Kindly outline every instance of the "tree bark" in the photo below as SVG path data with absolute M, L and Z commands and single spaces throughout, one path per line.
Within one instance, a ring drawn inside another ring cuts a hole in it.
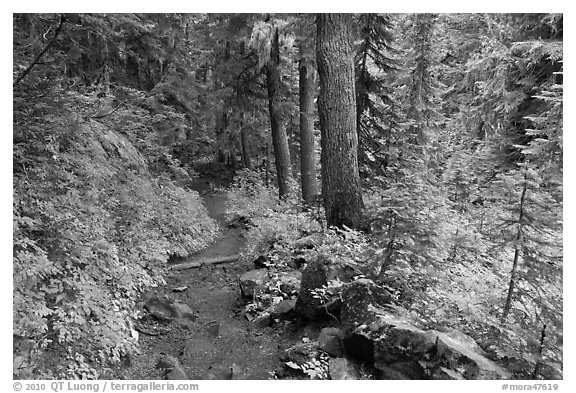
M 527 190 L 527 175 L 525 175 L 522 193 L 520 201 L 516 240 L 515 245 L 515 250 L 511 272 L 511 275 L 506 300 L 501 318 L 501 323 L 504 323 L 508 315 L 511 308 L 513 292 L 515 287 L 517 275 L 517 270 L 521 249 L 521 244 L 523 236 L 524 212 L 524 207 Z
M 318 102 L 321 132 L 322 161 L 322 189 L 328 226 L 359 228 L 362 215 L 363 203 L 358 169 L 357 146 L 355 81 L 354 68 L 354 53 L 352 43 L 352 14 L 317 14 L 317 58 L 320 81 L 320 94 Z
M 316 176 L 316 166 L 314 136 L 314 122 L 313 118 L 314 112 L 314 70 L 307 43 L 303 41 L 300 45 L 299 83 L 300 101 L 300 160 L 301 180 L 302 196 L 305 203 L 309 204 L 313 203 L 318 193 L 318 184 Z
M 215 134 L 218 148 L 217 149 L 217 157 L 218 163 L 222 164 L 226 164 L 226 154 L 224 148 L 226 144 L 225 131 L 228 126 L 228 117 L 225 111 L 223 110 L 216 114 L 216 130 Z
M 244 168 L 248 169 L 252 169 L 252 164 L 250 154 L 250 149 L 249 147 L 250 143 L 249 138 L 249 134 L 247 130 L 243 120 L 242 120 L 241 125 L 240 135 L 241 139 L 241 148 L 243 164 Z M 242 119 L 244 118 L 244 114 L 242 114 Z
M 286 130 L 286 123 L 282 113 L 282 98 L 280 72 L 279 40 L 278 29 L 274 26 L 270 57 L 266 67 L 268 97 L 269 101 L 269 111 L 271 123 L 272 141 L 273 145 L 279 192 L 280 199 L 290 193 L 290 182 L 292 177 L 290 156 Z

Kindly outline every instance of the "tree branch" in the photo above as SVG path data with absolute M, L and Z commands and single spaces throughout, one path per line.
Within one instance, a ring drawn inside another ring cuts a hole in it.
M 90 119 L 99 119 L 110 115 L 117 111 L 122 105 L 122 103 L 115 108 L 111 111 L 107 113 L 103 114 L 101 114 L 90 116 Z
M 208 265 L 213 265 L 225 263 L 232 262 L 238 259 L 240 255 L 231 255 L 233 256 L 222 257 L 207 259 L 196 262 L 192 262 L 175 265 L 170 268 L 176 271 L 180 270 L 184 270 L 193 268 L 197 268 Z
M 38 63 L 41 58 L 50 48 L 53 45 L 61 31 L 66 20 L 66 17 L 63 15 L 61 15 L 59 24 L 55 31 L 54 36 L 50 42 L 46 46 L 34 59 L 17 79 L 14 83 L 14 86 L 17 86 L 23 78 L 27 76 L 34 66 Z

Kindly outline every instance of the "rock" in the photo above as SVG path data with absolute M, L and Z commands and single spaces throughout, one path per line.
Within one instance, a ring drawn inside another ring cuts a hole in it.
M 254 261 L 254 265 L 256 269 L 268 268 L 268 266 L 269 262 L 267 256 L 263 255 L 261 255 Z
M 287 265 L 293 269 L 297 270 L 307 263 L 305 259 L 301 257 L 298 257 L 288 261 Z
M 218 350 L 216 346 L 212 342 L 207 339 L 203 338 L 194 338 L 186 340 L 182 353 L 182 357 L 185 361 L 189 361 L 194 359 L 206 355 L 213 356 L 217 354 Z
M 322 238 L 321 240 L 322 234 L 320 233 L 314 233 L 316 234 L 309 235 L 303 238 L 296 240 L 294 243 L 295 248 L 300 249 L 312 249 L 316 246 L 321 243 Z
M 278 273 L 278 279 L 280 283 L 279 287 L 282 292 L 290 296 L 295 295 L 299 292 L 302 278 L 302 272 L 295 270 L 291 270 L 293 271 L 281 272 Z
M 244 296 L 248 298 L 252 298 L 255 292 L 262 291 L 265 285 L 268 280 L 268 269 L 255 269 L 247 272 L 240 276 L 239 281 L 241 292 Z
M 233 363 L 230 369 L 230 379 L 232 380 L 236 380 L 241 379 L 243 369 L 238 365 L 239 364 Z
M 169 380 L 185 380 L 189 379 L 183 369 L 178 366 L 174 368 L 166 374 L 166 379 Z
M 175 180 L 182 181 L 191 182 L 192 180 L 189 174 L 184 168 L 172 166 L 170 165 L 171 166 L 167 166 L 168 171 L 171 173 Z
M 374 352 L 374 358 L 375 362 L 379 361 L 390 364 L 407 359 L 412 360 L 417 360 L 427 358 L 434 350 L 436 342 L 436 337 L 432 332 L 422 330 L 412 325 L 409 320 L 398 317 L 392 321 L 392 316 L 372 326 L 373 332 L 370 336 L 384 338 L 375 341 Z
M 361 378 L 360 374 L 353 363 L 349 360 L 345 358 L 332 358 L 329 362 L 329 375 L 332 380 L 357 380 Z
M 340 329 L 332 327 L 326 327 L 321 330 L 319 334 L 317 339 L 319 347 L 327 353 L 332 356 L 338 358 L 345 356 L 344 341 L 344 333 Z
M 466 379 L 478 379 L 482 380 L 489 379 L 511 379 L 510 373 L 485 357 L 485 353 L 480 348 L 472 338 L 459 331 L 443 332 L 433 331 L 437 336 L 437 355 L 443 359 L 443 361 L 453 369 L 462 370 L 461 375 Z
M 346 353 L 355 359 L 364 362 L 372 363 L 378 360 L 374 356 L 374 350 L 375 344 L 378 340 L 379 334 L 372 331 L 368 326 L 372 323 L 379 320 L 379 314 L 376 310 L 383 310 L 392 305 L 392 297 L 387 290 L 376 285 L 373 281 L 366 279 L 359 279 L 347 285 L 343 290 L 341 295 L 342 299 L 341 320 L 342 325 L 345 336 L 345 342 Z M 371 326 L 377 330 L 378 326 Z
M 314 358 L 318 358 L 320 354 L 318 343 L 311 340 L 306 342 L 298 343 L 286 349 L 282 358 L 282 360 L 286 362 L 290 361 L 298 364 L 302 364 L 307 362 Z
M 177 318 L 173 320 L 173 323 L 180 327 L 181 327 L 187 330 L 193 330 L 196 326 L 197 328 L 197 322 L 194 322 L 194 319 L 197 319 L 195 315 L 193 320 L 192 317 L 188 318 Z
M 151 315 L 160 320 L 171 321 L 178 318 L 186 318 L 192 321 L 196 319 L 195 313 L 191 310 L 189 306 L 185 304 L 177 302 L 167 296 L 158 297 L 153 295 L 146 303 L 146 307 Z
M 269 307 L 266 311 L 274 318 L 285 318 L 295 309 L 296 299 L 285 299 L 276 304 Z
M 220 323 L 216 321 L 211 321 L 204 325 L 205 330 L 206 330 L 211 337 L 218 337 L 220 333 Z
M 166 354 L 162 354 L 162 355 L 158 360 L 156 366 L 157 369 L 171 369 L 176 367 L 180 365 L 177 359 L 173 356 Z
M 400 371 L 393 368 L 382 362 L 375 362 L 374 367 L 381 373 L 378 375 L 378 379 L 391 380 L 408 380 L 411 379 Z
M 376 339 L 368 335 L 358 334 L 353 334 L 344 339 L 344 343 L 346 355 L 361 362 L 365 362 L 369 364 L 374 364 L 374 348 Z
M 446 328 L 442 331 L 422 329 L 417 321 L 412 318 L 407 311 L 394 305 L 391 296 L 387 290 L 366 279 L 360 279 L 346 286 L 342 293 L 343 304 L 341 312 L 341 320 L 345 336 L 344 342 L 347 354 L 359 360 L 371 363 L 381 372 L 381 377 L 387 379 L 510 379 L 510 373 L 488 359 L 484 352 L 472 338 L 457 330 Z
M 140 174 L 148 174 L 148 165 L 145 158 L 141 155 L 136 147 L 124 136 L 114 131 L 103 124 L 95 121 L 89 121 L 81 124 L 75 132 L 77 137 L 73 142 L 75 145 L 72 149 L 85 156 L 91 158 L 93 162 L 100 162 L 107 163 L 111 169 L 114 161 L 121 161 L 127 164 L 133 169 Z
M 187 318 L 193 321 L 197 319 L 196 315 L 189 306 L 183 303 L 175 302 L 173 304 L 172 302 L 172 307 L 175 319 L 176 318 Z
M 393 304 L 393 296 L 385 289 L 376 285 L 372 280 L 366 279 L 359 279 L 344 288 L 341 295 L 343 304 L 341 312 L 341 319 L 344 331 L 349 334 L 353 332 L 357 327 L 364 324 L 368 324 L 378 319 L 378 314 L 376 310 L 388 307 Z
M 436 380 L 463 380 L 466 379 L 457 372 L 448 368 L 442 367 L 440 367 L 436 370 L 435 370 L 431 377 L 431 379 Z
M 183 380 L 188 379 L 186 374 L 181 367 L 177 359 L 169 354 L 163 354 L 158 360 L 156 366 L 157 369 L 163 369 L 165 378 L 169 380 Z
M 261 313 L 252 321 L 257 327 L 262 328 L 268 327 L 272 325 L 273 319 L 270 313 L 266 311 L 265 311 Z
M 325 256 L 320 256 L 315 260 L 311 261 L 306 267 L 303 272 L 296 305 L 296 312 L 306 318 L 313 320 L 319 320 L 331 318 L 331 315 L 337 315 L 340 305 L 338 296 L 333 300 L 326 303 L 322 300 L 315 297 L 313 291 L 327 285 L 329 281 L 338 279 L 344 282 L 350 282 L 355 275 L 360 273 L 351 265 L 344 263 L 329 261 Z
M 428 362 L 420 360 L 416 357 L 413 359 L 402 360 L 386 365 L 379 361 L 375 366 L 375 368 L 383 372 L 383 376 L 389 376 L 384 379 L 396 379 L 419 380 L 428 379 L 430 372 L 436 365 L 434 362 Z

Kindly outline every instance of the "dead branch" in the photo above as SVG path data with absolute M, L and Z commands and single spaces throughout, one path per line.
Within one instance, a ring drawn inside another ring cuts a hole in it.
M 239 255 L 232 255 L 232 256 L 213 258 L 192 262 L 175 265 L 170 268 L 170 270 L 174 270 L 176 271 L 189 269 L 193 268 L 197 268 L 208 265 L 213 265 L 226 263 L 236 261 L 239 257 Z
M 54 36 L 50 42 L 46 46 L 34 59 L 17 79 L 14 83 L 15 86 L 19 84 L 20 82 L 31 70 L 40 60 L 42 57 L 54 43 L 61 31 L 65 21 L 66 21 L 66 17 L 63 15 L 60 16 L 60 22 L 55 31 Z

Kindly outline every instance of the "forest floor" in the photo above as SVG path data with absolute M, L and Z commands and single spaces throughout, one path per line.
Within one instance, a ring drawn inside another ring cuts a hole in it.
M 285 348 L 299 340 L 294 321 L 287 321 L 274 327 L 260 329 L 248 321 L 241 313 L 244 304 L 238 282 L 239 275 L 254 268 L 252 264 L 238 260 L 227 264 L 211 265 L 179 271 L 170 271 L 164 287 L 155 288 L 145 295 L 144 300 L 153 296 L 167 296 L 190 307 L 196 314 L 196 319 L 187 323 L 163 322 L 155 320 L 149 316 L 141 321 L 155 327 L 162 334 L 154 335 L 140 334 L 139 340 L 141 353 L 132 357 L 129 367 L 122 372 L 122 379 L 134 379 L 151 380 L 163 378 L 163 370 L 155 368 L 158 360 L 163 354 L 171 355 L 178 359 L 188 379 L 273 379 L 275 370 L 282 364 L 280 360 Z M 221 229 L 220 235 L 212 245 L 198 254 L 179 262 L 192 262 L 210 258 L 223 257 L 238 254 L 243 243 L 243 228 L 227 228 L 225 218 L 227 194 L 213 187 L 223 185 L 221 181 L 202 177 L 195 180 L 191 187 L 201 194 L 211 217 L 217 220 Z M 174 292 L 174 288 L 188 287 L 183 292 Z

